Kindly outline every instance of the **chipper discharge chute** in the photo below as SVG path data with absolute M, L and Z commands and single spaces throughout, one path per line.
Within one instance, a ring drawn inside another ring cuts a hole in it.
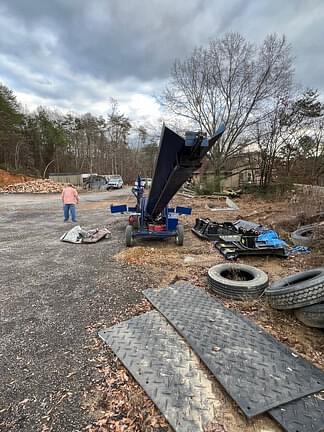
M 191 214 L 191 208 L 185 207 L 168 208 L 168 204 L 181 187 L 193 174 L 196 170 L 200 168 L 202 159 L 222 135 L 224 131 L 224 126 L 220 127 L 214 136 L 208 139 L 203 132 L 186 132 L 185 138 L 180 136 L 164 125 L 161 133 L 158 156 L 156 162 L 149 196 L 145 198 L 140 176 L 137 180 L 133 192 L 137 200 L 136 207 L 131 208 L 126 205 L 111 206 L 111 212 L 133 212 L 129 217 L 129 224 L 126 228 L 126 246 L 132 246 L 135 238 L 143 237 L 150 238 L 162 238 L 175 237 L 177 245 L 183 245 L 183 227 L 178 221 L 178 214 Z

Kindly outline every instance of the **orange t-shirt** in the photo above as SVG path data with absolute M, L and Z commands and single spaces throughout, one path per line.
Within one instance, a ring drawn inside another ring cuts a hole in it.
M 78 192 L 72 187 L 69 186 L 65 188 L 64 189 L 62 193 L 62 200 L 64 204 L 77 204 L 79 200 Z

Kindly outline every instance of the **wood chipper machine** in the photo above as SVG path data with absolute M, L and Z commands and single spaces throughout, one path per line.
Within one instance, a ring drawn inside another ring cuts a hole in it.
M 194 172 L 201 167 L 201 162 L 203 158 L 222 135 L 225 129 L 223 125 L 219 127 L 214 136 L 208 139 L 205 133 L 199 132 L 186 132 L 185 138 L 180 136 L 164 125 L 163 126 L 160 139 L 159 150 L 156 162 L 151 187 L 147 198 L 144 194 L 144 187 L 139 176 L 132 191 L 136 199 L 136 206 L 132 207 L 125 205 L 111 205 L 111 213 L 130 213 L 128 226 L 126 228 L 126 246 L 133 246 L 135 238 L 157 238 L 161 239 L 174 237 L 177 245 L 183 245 L 184 231 L 183 226 L 178 219 L 179 215 L 191 214 L 191 207 L 179 207 L 169 209 L 168 205 L 173 197 L 187 180 L 191 178 Z

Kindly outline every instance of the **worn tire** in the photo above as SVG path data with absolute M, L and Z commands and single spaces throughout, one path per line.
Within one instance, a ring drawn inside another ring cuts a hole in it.
M 221 264 L 211 267 L 208 272 L 208 281 L 212 290 L 223 297 L 241 300 L 256 298 L 260 297 L 263 293 L 269 282 L 267 274 L 261 270 L 251 266 L 241 264 L 227 263 L 225 264 Z M 235 274 L 242 278 L 241 280 L 236 280 L 230 277 Z
M 176 230 L 177 233 L 175 239 L 176 243 L 178 246 L 182 246 L 184 241 L 184 228 L 182 224 L 178 224 Z
M 297 319 L 299 320 L 309 327 L 324 328 L 324 302 L 322 303 L 316 304 L 298 309 L 295 310 L 294 313 Z
M 294 231 L 291 235 L 291 239 L 294 245 L 298 245 L 305 246 L 307 247 L 312 245 L 314 241 L 313 237 L 315 225 L 305 225 Z
M 134 242 L 133 233 L 133 226 L 131 225 L 127 225 L 125 232 L 125 238 L 126 246 L 129 247 L 133 246 Z
M 318 268 L 298 273 L 282 279 L 271 285 L 265 292 L 272 307 L 279 310 L 288 309 L 295 309 L 315 304 L 324 301 L 324 267 Z

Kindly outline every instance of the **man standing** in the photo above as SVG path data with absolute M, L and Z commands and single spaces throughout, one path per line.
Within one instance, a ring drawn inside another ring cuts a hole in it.
M 66 187 L 63 190 L 62 194 L 62 198 L 64 214 L 64 222 L 67 222 L 69 219 L 69 215 L 71 215 L 72 222 L 76 222 L 76 209 L 75 205 L 79 203 L 79 196 L 77 191 L 71 183 L 68 183 Z

